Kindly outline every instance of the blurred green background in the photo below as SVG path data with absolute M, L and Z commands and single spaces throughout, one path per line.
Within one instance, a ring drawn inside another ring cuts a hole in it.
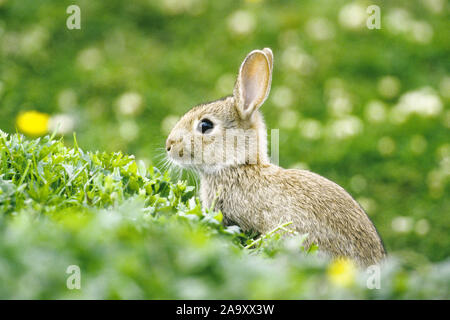
M 274 53 L 275 63 L 271 95 L 262 109 L 270 129 L 280 128 L 280 166 L 307 168 L 340 184 L 360 202 L 376 225 L 388 250 L 415 262 L 440 261 L 450 256 L 450 201 L 449 197 L 450 151 L 449 131 L 450 123 L 449 6 L 446 0 L 350 1 L 337 0 L 229 1 L 183 0 L 90 1 L 0 0 L 0 130 L 15 133 L 20 112 L 34 110 L 50 115 L 49 132 L 60 122 L 67 146 L 72 144 L 72 131 L 76 131 L 78 144 L 86 150 L 123 151 L 158 167 L 165 139 L 175 121 L 194 105 L 219 98 L 231 93 L 239 65 L 248 52 L 256 48 L 271 47 Z M 373 3 L 381 7 L 381 30 L 366 28 L 367 7 Z M 81 9 L 81 30 L 68 30 L 66 7 L 76 3 Z

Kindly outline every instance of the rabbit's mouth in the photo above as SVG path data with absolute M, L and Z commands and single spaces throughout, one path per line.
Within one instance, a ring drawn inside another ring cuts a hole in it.
M 191 165 L 191 161 L 188 161 L 184 156 L 184 152 L 182 148 L 181 150 L 177 151 L 171 150 L 167 152 L 167 156 L 170 162 L 178 166 L 182 167 L 186 166 Z
M 192 154 L 190 154 L 182 148 L 171 148 L 173 149 L 167 151 L 167 157 L 170 162 L 175 165 L 184 169 L 196 169 L 196 166 L 201 164 L 196 162 Z

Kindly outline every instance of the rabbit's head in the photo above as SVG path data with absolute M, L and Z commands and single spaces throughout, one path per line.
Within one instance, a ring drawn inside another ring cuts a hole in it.
M 243 164 L 254 164 L 268 162 L 267 149 L 267 138 L 265 126 L 262 116 L 258 109 L 266 99 L 270 90 L 272 76 L 273 56 L 271 49 L 267 48 L 250 52 L 241 65 L 232 95 L 214 102 L 198 105 L 186 113 L 178 122 L 172 130 L 166 142 L 166 148 L 169 158 L 178 165 L 197 169 L 201 172 L 214 172 L 230 166 L 235 166 Z

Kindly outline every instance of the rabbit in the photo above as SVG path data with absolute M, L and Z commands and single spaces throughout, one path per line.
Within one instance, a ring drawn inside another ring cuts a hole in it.
M 361 267 L 380 263 L 386 255 L 383 243 L 375 227 L 359 204 L 339 185 L 317 174 L 305 170 L 285 169 L 270 163 L 267 148 L 267 139 L 265 122 L 259 109 L 267 98 L 271 87 L 273 64 L 273 52 L 268 48 L 250 52 L 241 64 L 232 95 L 213 102 L 198 105 L 190 110 L 175 124 L 166 141 L 166 149 L 169 160 L 179 166 L 195 170 L 200 175 L 200 199 L 203 206 L 211 207 L 222 212 L 224 225 L 236 224 L 244 231 L 251 231 L 263 234 L 272 230 L 282 223 L 292 222 L 291 226 L 300 234 L 308 234 L 305 247 L 316 244 L 325 255 L 334 258 L 349 258 Z M 230 135 L 232 139 L 224 139 Z

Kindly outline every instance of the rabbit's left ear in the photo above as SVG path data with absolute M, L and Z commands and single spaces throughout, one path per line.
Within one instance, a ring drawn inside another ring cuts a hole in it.
M 255 50 L 249 53 L 241 65 L 234 90 L 234 96 L 238 110 L 242 119 L 248 119 L 263 103 L 266 99 L 269 93 L 271 85 L 273 60 L 273 56 L 272 51 L 268 48 L 261 50 Z

